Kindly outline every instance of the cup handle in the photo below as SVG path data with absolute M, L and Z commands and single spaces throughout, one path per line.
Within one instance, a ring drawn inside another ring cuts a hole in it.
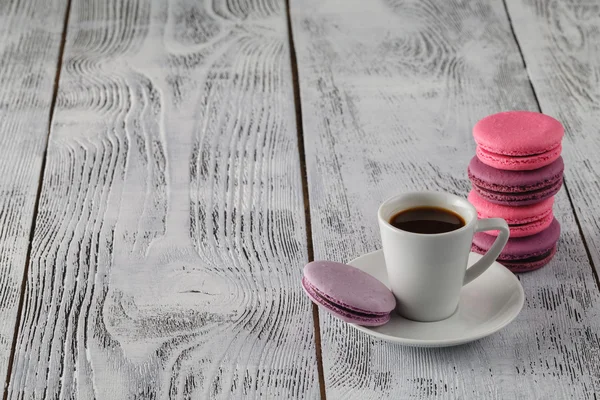
M 477 221 L 475 232 L 499 230 L 499 234 L 492 246 L 482 258 L 467 269 L 463 283 L 464 286 L 478 277 L 490 267 L 500 254 L 507 242 L 509 237 L 509 228 L 505 220 L 500 218 L 491 218 L 489 219 L 482 219 Z

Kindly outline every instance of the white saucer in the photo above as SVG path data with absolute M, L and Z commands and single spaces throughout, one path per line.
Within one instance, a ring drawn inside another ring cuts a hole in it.
M 418 322 L 406 319 L 393 312 L 390 322 L 382 326 L 376 327 L 367 327 L 349 324 L 355 328 L 377 338 L 399 343 L 407 346 L 428 347 L 439 347 L 452 346 L 471 342 L 492 334 L 509 324 L 519 313 L 524 303 L 524 294 L 522 286 L 516 276 L 496 261 L 486 272 L 469 284 L 463 287 L 457 312 L 447 319 L 436 322 Z M 375 277 L 389 287 L 382 249 L 353 259 L 349 264 L 366 272 Z M 482 257 L 479 254 L 471 253 L 469 259 L 469 266 Z

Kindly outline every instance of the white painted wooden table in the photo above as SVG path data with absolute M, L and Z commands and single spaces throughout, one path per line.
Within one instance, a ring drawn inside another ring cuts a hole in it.
M 210 399 L 214 398 L 445 399 L 597 399 L 600 392 L 600 294 L 597 269 L 600 264 L 600 158 L 600 2 L 585 0 L 336 0 L 105 0 L 4 0 L 0 2 L 0 373 L 5 379 L 3 399 Z M 563 229 L 558 256 L 544 269 L 519 276 L 528 297 L 522 313 L 507 329 L 473 344 L 447 349 L 411 349 L 373 339 L 313 308 L 298 285 L 303 265 L 312 258 L 346 261 L 380 246 L 374 211 L 383 199 L 396 192 L 424 189 L 442 190 L 465 196 L 470 188 L 465 169 L 474 150 L 470 129 L 480 117 L 507 109 L 541 110 L 564 122 L 565 187 L 558 196 L 555 211 Z

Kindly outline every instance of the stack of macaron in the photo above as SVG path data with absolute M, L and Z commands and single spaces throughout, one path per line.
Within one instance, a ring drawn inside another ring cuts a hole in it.
M 552 117 L 540 113 L 524 111 L 510 111 L 491 115 L 480 120 L 473 129 L 473 135 L 477 145 L 476 155 L 468 165 L 468 175 L 473 186 L 468 199 L 476 208 L 480 218 L 504 218 L 510 226 L 510 239 L 497 260 L 514 272 L 522 272 L 534 270 L 547 264 L 555 254 L 560 233 L 560 226 L 553 214 L 554 196 L 562 186 L 564 165 L 561 154 L 564 129 L 561 123 Z M 471 250 L 484 254 L 492 245 L 498 232 L 476 232 Z
M 316 304 L 340 319 L 346 322 L 364 326 L 379 326 L 389 322 L 392 310 L 394 310 L 396 303 L 394 295 L 383 283 L 367 273 L 349 265 L 330 261 L 313 261 L 306 265 L 303 272 L 302 285 L 309 298 Z

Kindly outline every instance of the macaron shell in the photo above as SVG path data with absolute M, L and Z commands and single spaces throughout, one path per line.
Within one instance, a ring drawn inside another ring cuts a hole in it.
M 551 186 L 558 182 L 562 182 L 564 167 L 564 162 L 561 156 L 552 163 L 544 167 L 535 170 L 525 171 L 510 171 L 494 168 L 480 161 L 478 157 L 474 156 L 471 160 L 468 166 L 468 175 L 473 184 L 488 190 L 502 192 L 520 192 L 537 190 Z
M 526 156 L 540 154 L 552 151 L 559 145 L 564 135 L 564 128 L 559 121 L 547 115 L 541 113 L 528 111 L 508 111 L 490 115 L 477 122 L 473 129 L 473 136 L 479 147 L 493 154 L 512 156 Z
M 510 238 L 503 250 L 498 258 L 499 261 L 504 261 L 521 260 L 542 255 L 546 253 L 555 246 L 559 239 L 560 235 L 560 224 L 554 218 L 549 227 L 542 231 L 534 235 L 523 237 Z M 496 237 L 483 232 L 479 232 L 474 235 L 473 242 L 473 250 L 484 254 L 494 243 Z
M 314 261 L 304 266 L 304 276 L 307 280 L 319 293 L 326 294 L 330 300 L 343 307 L 367 313 L 388 313 L 395 308 L 396 302 L 392 292 L 381 282 L 367 273 L 349 265 L 328 261 Z
M 492 167 L 502 170 L 516 170 L 518 171 L 539 169 L 552 163 L 560 157 L 562 149 L 562 145 L 559 144 L 558 146 L 546 152 L 540 154 L 525 156 L 508 156 L 491 152 L 479 146 L 476 149 L 476 155 L 482 162 Z
M 310 284 L 306 278 L 302 278 L 302 286 L 305 292 L 311 300 L 338 318 L 348 323 L 353 323 L 365 326 L 379 326 L 389 322 L 391 317 L 389 313 L 379 316 L 367 316 L 358 314 L 349 310 L 347 310 L 329 301 L 325 298 L 320 296 L 319 295 Z

